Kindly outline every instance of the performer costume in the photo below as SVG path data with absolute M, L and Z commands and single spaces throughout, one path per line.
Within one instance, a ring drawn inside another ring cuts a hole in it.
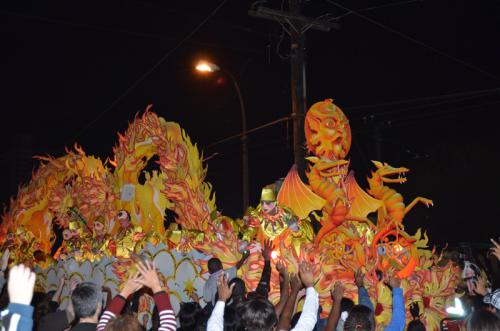
M 262 243 L 267 239 L 272 240 L 275 247 L 279 247 L 282 242 L 286 248 L 292 246 L 298 254 L 301 244 L 307 242 L 311 242 L 313 235 L 313 231 L 309 222 L 304 221 L 300 222 L 291 209 L 282 206 L 278 204 L 274 190 L 270 188 L 263 188 L 261 194 L 261 202 L 255 210 L 250 211 L 249 215 L 246 219 L 248 228 L 243 233 L 242 239 L 248 242 L 256 240 Z M 274 208 L 266 211 L 263 207 L 263 204 L 274 204 Z
M 136 252 L 141 249 L 139 243 L 145 236 L 145 235 L 141 226 L 135 226 L 130 222 L 130 217 L 126 211 L 120 211 L 118 218 L 121 219 L 126 218 L 128 225 L 125 227 L 122 226 L 114 241 L 109 244 L 111 250 L 116 257 L 125 259 L 129 258 L 132 253 Z

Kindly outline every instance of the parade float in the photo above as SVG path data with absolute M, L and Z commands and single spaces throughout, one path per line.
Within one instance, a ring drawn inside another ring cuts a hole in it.
M 134 259 L 148 259 L 154 261 L 171 296 L 174 308 L 178 310 L 180 302 L 190 301 L 194 292 L 201 296 L 204 282 L 208 278 L 206 262 L 212 256 L 218 257 L 226 268 L 235 265 L 245 250 L 251 254 L 238 273 L 252 291 L 259 281 L 264 262 L 260 252 L 263 241 L 269 238 L 273 243 L 273 262 L 282 261 L 291 272 L 297 272 L 299 262 L 304 259 L 314 264 L 323 318 L 330 312 L 331 300 L 330 290 L 337 279 L 345 283 L 346 296 L 356 300 L 357 292 L 354 282 L 354 272 L 360 268 L 365 274 L 366 287 L 374 304 L 378 329 L 382 329 L 391 319 L 391 290 L 384 284 L 383 275 L 393 274 L 401 277 L 406 305 L 417 302 L 428 330 L 438 330 L 440 320 L 446 316 L 445 307 L 453 303 L 459 271 L 457 266 L 442 260 L 442 256 L 429 248 L 427 235 L 420 230 L 413 234 L 405 233 L 404 218 L 417 204 L 432 206 L 432 200 L 417 196 L 408 205 L 391 184 L 405 183 L 408 169 L 374 160 L 367 188 L 361 188 L 350 168 L 348 155 L 351 143 L 351 132 L 347 117 L 330 99 L 312 105 L 304 119 L 309 165 L 306 175 L 309 183 L 303 183 L 294 165 L 282 183 L 263 187 L 260 205 L 249 209 L 241 219 L 233 219 L 218 212 L 212 187 L 205 179 L 207 170 L 197 147 L 178 124 L 166 121 L 147 108 L 118 138 L 112 157 L 104 161 L 86 154 L 82 148 L 76 145 L 62 157 L 38 157 L 40 164 L 27 185 L 20 188 L 3 215 L 0 230 L 0 245 L 11 252 L 11 264 L 24 263 L 34 267 L 38 274 L 37 288 L 42 291 L 54 289 L 61 278 L 80 281 L 86 279 L 111 288 L 115 293 L 134 268 Z M 279 274 L 272 268 L 270 301 L 276 302 L 279 298 Z M 149 314 L 153 299 L 146 295 L 140 297 L 139 315 Z M 54 252 L 55 226 L 62 232 L 62 242 Z M 320 220 L 321 228 L 315 234 L 311 223 L 313 218 Z M 176 218 L 165 227 L 167 209 Z M 147 162 L 157 162 L 156 170 L 146 171 Z M 67 288 L 62 296 L 67 300 Z

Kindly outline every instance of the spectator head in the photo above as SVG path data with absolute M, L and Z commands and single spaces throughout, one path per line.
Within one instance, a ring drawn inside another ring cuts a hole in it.
M 421 321 L 417 319 L 410 322 L 407 327 L 407 331 L 426 331 L 425 325 Z
M 375 326 L 370 317 L 372 313 L 370 309 L 362 305 L 355 305 L 351 310 L 344 324 L 344 331 L 373 331 Z
M 482 309 L 476 310 L 467 316 L 464 322 L 465 330 L 468 331 L 500 331 L 500 319 L 493 313 L 487 310 Z
M 139 323 L 137 316 L 128 314 L 126 315 L 120 315 L 116 318 L 111 320 L 106 326 L 105 331 L 141 331 L 145 330 L 143 326 Z
M 255 290 L 257 291 L 252 291 L 246 294 L 248 295 L 246 296 L 247 300 L 267 300 L 268 296 L 268 295 L 263 293 L 263 291 L 259 291 Z
M 354 306 L 354 302 L 350 299 L 346 297 L 343 297 L 340 304 L 340 310 L 341 312 L 345 312 L 349 313 L 352 309 Z
M 245 330 L 260 331 L 268 331 L 274 328 L 278 321 L 277 316 L 275 312 L 274 307 L 268 300 L 264 299 L 250 299 L 243 303 L 240 310 L 242 325 Z
M 223 269 L 223 267 L 221 261 L 217 258 L 210 258 L 208 262 L 208 269 L 210 274 L 212 274 L 222 269 Z
M 76 286 L 72 294 L 71 299 L 74 308 L 75 316 L 78 318 L 86 318 L 93 317 L 97 318 L 101 312 L 102 304 L 102 293 L 100 288 L 95 284 L 91 282 L 82 282 Z
M 43 301 L 45 297 L 46 296 L 44 292 L 35 291 L 33 294 L 32 300 L 31 301 L 31 305 L 34 307 L 36 307 L 39 303 Z
M 52 312 L 51 309 L 51 304 L 52 298 L 54 295 L 56 291 L 52 290 L 48 292 L 47 292 L 43 298 L 36 304 L 33 315 L 33 319 L 35 323 L 35 324 L 39 322 L 42 317 Z
M 241 322 L 241 318 L 237 311 L 233 308 L 229 306 L 226 306 L 224 312 L 224 331 L 238 331 L 242 330 Z
M 201 307 L 198 303 L 192 302 L 183 303 L 180 304 L 180 309 L 178 315 L 180 326 L 183 330 L 195 330 L 198 326 L 200 322 L 201 318 L 201 311 L 202 311 Z
M 487 304 L 490 311 L 498 315 L 500 312 L 500 289 L 496 289 L 495 291 L 486 295 L 483 300 L 485 304 Z
M 232 291 L 231 300 L 231 305 L 238 304 L 244 300 L 245 300 L 246 294 L 246 288 L 245 284 L 243 280 L 239 278 L 235 278 L 230 281 L 229 280 L 228 286 L 231 287 L 233 283 L 234 284 L 233 293 Z

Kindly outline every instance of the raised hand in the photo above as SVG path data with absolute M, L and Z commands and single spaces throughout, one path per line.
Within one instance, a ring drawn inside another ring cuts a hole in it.
M 120 295 L 126 298 L 133 294 L 137 291 L 143 286 L 139 281 L 140 277 L 140 273 L 138 272 L 133 275 L 131 275 L 127 281 L 126 281 L 124 286 L 120 293 Z
M 339 301 L 343 299 L 345 289 L 341 281 L 336 281 L 334 285 L 334 287 L 331 291 L 332 298 L 334 299 L 334 302 L 341 302 Z
M 58 286 L 57 287 L 56 292 L 61 291 L 62 291 L 63 288 L 67 281 L 65 277 L 66 276 L 62 276 L 59 280 Z
M 291 278 L 290 285 L 292 291 L 295 292 L 299 292 L 300 290 L 303 286 L 302 282 L 297 274 L 291 274 L 290 277 Z
M 74 278 L 70 280 L 69 289 L 70 287 L 70 294 L 72 293 L 79 283 L 77 279 Z
M 499 260 L 500 262 L 500 244 L 495 241 L 494 239 L 490 239 L 493 245 L 494 245 L 490 250 L 493 255 L 496 256 L 497 260 Z
M 148 261 L 144 263 L 137 263 L 136 265 L 141 275 L 136 281 L 141 284 L 145 286 L 150 288 L 154 294 L 162 290 L 160 281 L 156 270 L 153 264 Z
M 262 249 L 262 254 L 264 258 L 265 261 L 270 261 L 271 257 L 272 249 L 273 251 L 273 245 L 271 240 L 265 240 Z
M 8 265 L 9 258 L 10 256 L 10 252 L 9 248 L 7 248 L 2 256 L 1 261 L 1 265 L 0 267 L 2 272 L 3 272 L 7 269 Z
M 222 272 L 219 276 L 217 280 L 218 297 L 218 301 L 222 301 L 225 302 L 231 297 L 235 284 L 234 282 L 229 288 L 228 283 L 227 277 L 225 273 L 226 272 Z
M 355 273 L 355 283 L 358 288 L 363 287 L 364 287 L 364 273 L 360 270 L 362 269 L 357 269 Z
M 13 267 L 10 271 L 8 283 L 8 289 L 9 299 L 11 303 L 15 303 L 27 305 L 30 305 L 33 295 L 34 287 L 36 276 L 29 268 L 21 264 Z
M 311 264 L 304 261 L 300 263 L 299 270 L 300 277 L 305 288 L 311 287 L 314 285 L 314 281 L 313 268 L 312 264 Z
M 288 279 L 289 277 L 288 269 L 287 268 L 283 263 L 284 262 L 278 261 L 276 264 L 276 268 L 279 273 L 280 276 L 284 279 Z
M 401 279 L 396 276 L 389 276 L 388 281 L 388 285 L 392 288 L 390 289 L 399 288 L 401 285 Z
M 486 295 L 487 293 L 486 287 L 486 283 L 482 277 L 479 277 L 477 280 L 472 283 L 472 288 L 473 292 L 482 296 Z
M 286 268 L 284 264 L 280 261 L 277 261 L 276 264 L 276 268 L 280 275 L 284 274 L 286 270 Z
M 245 250 L 242 254 L 242 256 L 240 260 L 238 261 L 236 265 L 235 264 L 236 269 L 240 269 L 243 265 L 246 260 L 250 255 L 250 252 L 247 250 Z

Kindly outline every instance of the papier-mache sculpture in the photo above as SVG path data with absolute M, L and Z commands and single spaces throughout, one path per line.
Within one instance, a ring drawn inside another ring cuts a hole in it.
M 259 280 L 263 262 L 260 252 L 262 240 L 272 239 L 274 247 L 273 261 L 281 260 L 292 272 L 296 272 L 298 263 L 304 259 L 315 263 L 316 287 L 319 293 L 324 316 L 328 314 L 331 304 L 330 289 L 336 280 L 344 281 L 347 296 L 355 299 L 354 271 L 361 269 L 366 273 L 366 287 L 374 304 L 378 330 L 390 321 L 391 307 L 391 292 L 379 278 L 380 274 L 396 274 L 401 278 L 407 305 L 417 301 L 423 314 L 423 320 L 429 330 L 439 330 L 439 322 L 445 315 L 445 306 L 453 301 L 458 277 L 457 267 L 427 247 L 428 237 L 419 230 L 413 236 L 404 231 L 404 217 L 418 202 L 431 207 L 431 200 L 419 196 L 406 206 L 402 197 L 390 184 L 405 182 L 406 167 L 395 168 L 383 162 L 373 161 L 375 167 L 368 179 L 369 187 L 366 191 L 358 185 L 347 160 L 352 138 L 349 121 L 341 109 L 329 99 L 312 105 L 305 118 L 305 131 L 310 165 L 307 171 L 308 183 L 302 182 L 294 165 L 277 191 L 273 186 L 263 188 L 260 204 L 241 219 L 234 220 L 217 212 L 211 185 L 205 181 L 206 170 L 198 149 L 178 124 L 166 121 L 147 108 L 142 115 L 136 117 L 119 139 L 112 158 L 104 161 L 86 154 L 78 145 L 61 157 L 37 157 L 42 162 L 26 186 L 21 187 L 2 217 L 0 240 L 3 249 L 10 247 L 12 264 L 22 262 L 35 267 L 39 276 L 38 288 L 45 290 L 55 287 L 59 277 L 91 280 L 117 290 L 134 267 L 134 258 L 153 259 L 161 272 L 165 286 L 171 294 L 174 307 L 202 288 L 207 275 L 206 261 L 212 256 L 218 256 L 226 268 L 240 260 L 242 248 L 250 251 L 250 257 L 239 273 L 249 289 L 255 288 Z M 277 301 L 279 297 L 279 274 L 272 268 L 270 300 Z M 54 223 L 62 230 L 63 241 L 55 254 L 51 254 L 55 240 Z M 147 314 L 153 300 L 146 296 L 141 299 L 141 314 Z M 175 220 L 165 229 L 166 209 L 176 214 Z M 319 219 L 321 227 L 316 235 L 311 228 L 312 215 Z M 143 169 L 156 156 L 157 169 L 149 172 Z

